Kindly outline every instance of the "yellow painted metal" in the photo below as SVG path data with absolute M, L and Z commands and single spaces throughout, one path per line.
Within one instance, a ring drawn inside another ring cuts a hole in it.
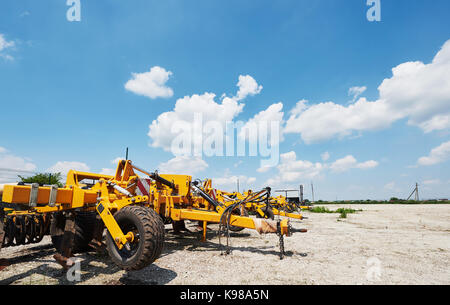
M 203 221 L 203 231 L 202 238 L 202 242 L 205 242 L 206 241 L 207 225 L 207 221 Z
M 206 192 L 210 194 L 214 193 L 216 197 L 217 201 L 221 202 L 227 206 L 232 204 L 236 202 L 236 200 L 243 200 L 250 197 L 256 195 L 252 191 L 248 191 L 243 193 L 236 192 L 230 193 L 217 189 L 212 188 L 212 179 L 208 179 L 203 183 L 203 188 Z M 294 219 L 303 219 L 303 215 L 295 213 L 290 213 L 280 210 L 286 207 L 288 203 L 284 196 L 279 196 L 277 197 L 271 197 L 269 200 L 272 206 L 272 211 L 275 215 L 282 216 Z M 249 211 L 253 211 L 257 213 L 262 217 L 265 217 L 263 210 L 266 206 L 265 203 L 257 203 L 249 201 L 245 203 L 245 208 Z M 274 208 L 273 205 L 280 207 L 280 209 Z M 229 200 L 226 198 L 234 198 L 233 200 Z
M 281 211 L 277 210 L 279 209 L 272 208 L 272 212 L 273 211 L 275 215 L 283 216 L 291 218 L 296 219 L 302 220 L 303 218 L 302 214 L 289 213 Z
M 114 217 L 108 207 L 105 207 L 101 202 L 97 207 L 97 211 L 99 214 L 105 225 L 111 236 L 115 242 L 117 247 L 122 250 L 124 244 L 128 241 L 117 223 L 114 218 Z
M 176 209 L 180 220 L 187 220 L 204 221 L 212 223 L 220 223 L 221 218 L 222 214 L 212 211 L 208 211 L 185 209 Z M 230 220 L 230 225 L 244 228 L 255 229 L 255 225 L 252 218 L 243 216 L 231 215 Z
M 135 172 L 140 172 L 151 177 L 151 174 L 134 166 L 130 160 L 123 160 L 118 162 L 115 175 L 105 175 L 75 171 L 69 171 L 65 187 L 57 189 L 56 203 L 53 207 L 49 205 L 51 187 L 39 187 L 37 204 L 36 208 L 29 206 L 25 213 L 47 213 L 75 209 L 97 211 L 119 249 L 134 239 L 132 232 L 123 232 L 114 217 L 115 213 L 128 205 L 135 204 L 146 206 L 153 209 L 163 217 L 170 218 L 175 221 L 186 220 L 202 221 L 204 229 L 203 238 L 206 238 L 206 223 L 219 223 L 226 208 L 230 203 L 225 198 L 231 194 L 220 191 L 217 192 L 217 201 L 222 203 L 216 208 L 203 198 L 194 195 L 191 191 L 192 177 L 187 175 L 171 175 L 163 174 L 159 176 L 168 181 L 170 185 L 166 185 L 151 178 L 149 196 L 137 196 L 136 191 L 140 176 Z M 6 185 L 3 191 L 3 202 L 21 204 L 26 207 L 29 202 L 31 186 Z M 244 228 L 255 229 L 255 223 L 252 218 L 243 216 L 231 215 L 230 220 L 230 225 Z M 212 183 L 211 179 L 203 186 L 210 191 Z M 279 212 L 280 215 L 295 218 L 292 214 Z M 257 205 L 245 207 L 257 209 L 261 207 Z M 242 198 L 245 194 L 236 194 L 238 198 Z M 288 221 L 282 225 L 288 228 Z M 15 210 L 9 213 L 20 213 Z M 91 185 L 87 180 L 93 181 Z
M 280 223 L 281 234 L 284 235 L 289 236 L 290 232 L 289 231 L 289 221 L 287 219 L 283 219 Z
M 9 185 L 5 185 L 3 192 L 3 201 L 8 203 L 23 204 L 28 204 L 30 196 L 31 190 L 31 186 Z M 62 204 L 71 204 L 73 197 L 73 190 L 69 188 L 59 188 L 58 191 L 56 201 Z M 49 204 L 50 187 L 39 187 L 38 195 L 37 200 L 37 204 Z M 93 197 L 88 196 L 87 199 L 92 199 L 95 204 L 95 193 Z

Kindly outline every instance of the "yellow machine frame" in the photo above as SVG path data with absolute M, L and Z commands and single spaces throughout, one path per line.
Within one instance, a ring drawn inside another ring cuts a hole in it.
M 21 205 L 25 211 L 16 211 L 8 210 L 9 214 L 32 213 L 38 213 L 42 214 L 79 209 L 89 211 L 97 211 L 119 250 L 135 239 L 133 232 L 123 232 L 114 217 L 116 212 L 130 205 L 141 205 L 151 208 L 162 217 L 170 218 L 174 221 L 193 220 L 203 222 L 203 241 L 206 237 L 206 223 L 220 223 L 227 206 L 220 202 L 213 208 L 208 200 L 192 193 L 192 177 L 185 175 L 161 175 L 147 172 L 133 165 L 130 160 L 121 160 L 118 164 L 115 176 L 73 171 L 68 172 L 66 185 L 62 188 L 57 188 L 53 186 L 38 187 L 34 185 L 4 185 L 2 202 L 12 204 Z M 277 224 L 270 221 L 235 215 L 228 217 L 230 225 L 257 230 L 261 233 L 276 233 L 286 236 L 290 236 L 290 225 L 288 219 L 284 219 Z M 137 182 L 140 178 L 136 172 L 139 172 L 152 178 L 148 196 L 136 195 Z M 90 187 L 81 181 L 88 179 L 95 181 Z
M 210 194 L 214 193 L 218 201 L 226 205 L 230 205 L 236 200 L 243 200 L 251 195 L 253 191 L 247 191 L 243 193 L 235 192 L 232 193 L 217 189 L 212 188 L 212 179 L 207 179 L 203 185 L 203 189 Z M 277 197 L 270 197 L 269 201 L 271 205 L 271 209 L 274 215 L 282 216 L 294 219 L 302 220 L 303 218 L 302 214 L 290 213 L 280 210 L 274 207 L 279 206 L 284 207 L 287 203 L 285 197 L 281 196 Z M 255 212 L 263 218 L 267 216 L 266 215 L 263 210 L 267 205 L 263 203 L 257 203 L 250 201 L 245 203 L 245 207 L 247 211 L 251 211 Z

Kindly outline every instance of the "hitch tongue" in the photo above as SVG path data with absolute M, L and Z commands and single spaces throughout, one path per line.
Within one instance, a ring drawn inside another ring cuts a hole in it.
M 261 219 L 255 218 L 257 219 L 253 219 L 255 230 L 260 234 L 276 233 L 278 234 L 285 235 L 288 237 L 292 235 L 291 228 L 291 226 L 288 219 L 286 219 L 279 221 L 263 219 Z

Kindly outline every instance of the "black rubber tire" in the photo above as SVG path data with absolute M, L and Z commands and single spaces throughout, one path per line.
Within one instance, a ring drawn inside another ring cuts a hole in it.
M 165 228 L 162 219 L 153 209 L 141 206 L 127 206 L 115 213 L 114 217 L 125 235 L 131 231 L 135 234 L 135 239 L 130 245 L 132 251 L 128 251 L 125 247 L 120 251 L 108 231 L 106 239 L 108 253 L 114 263 L 122 269 L 129 271 L 142 269 L 153 263 L 160 255 L 162 251 L 164 243 Z
M 6 219 L 6 223 L 4 225 L 4 238 L 2 247 L 4 248 L 12 246 L 14 241 L 15 231 L 15 224 L 12 218 L 11 217 L 7 217 Z
M 243 210 L 243 214 L 240 207 L 236 208 L 238 209 L 233 210 L 232 214 L 242 216 L 248 217 L 249 216 L 248 212 L 244 207 Z M 245 229 L 246 228 L 234 226 L 230 225 L 229 228 L 230 231 L 235 232 L 239 232 Z
M 22 245 L 25 243 L 26 235 L 26 225 L 24 216 L 16 216 L 15 224 L 16 228 L 15 233 L 15 245 Z
M 93 236 L 94 227 L 96 219 L 96 212 L 77 212 L 75 216 L 75 233 L 74 242 L 73 246 L 72 253 L 79 253 L 88 251 L 92 249 L 88 244 L 92 240 Z M 57 229 L 61 232 L 57 234 L 52 233 L 51 238 L 53 244 L 57 251 L 62 250 L 60 249 L 62 242 L 63 238 L 63 234 L 60 234 L 64 231 L 65 221 L 65 217 L 60 213 L 58 212 L 53 214 L 52 222 L 53 230 Z

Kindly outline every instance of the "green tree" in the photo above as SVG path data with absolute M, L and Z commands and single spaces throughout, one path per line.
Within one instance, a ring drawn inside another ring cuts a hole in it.
M 21 179 L 21 182 L 26 183 L 37 183 L 40 185 L 58 185 L 58 187 L 63 187 L 63 183 L 61 181 L 61 173 L 51 173 L 53 174 L 47 173 L 38 173 L 38 174 L 28 177 L 23 177 L 19 175 L 18 177 Z

